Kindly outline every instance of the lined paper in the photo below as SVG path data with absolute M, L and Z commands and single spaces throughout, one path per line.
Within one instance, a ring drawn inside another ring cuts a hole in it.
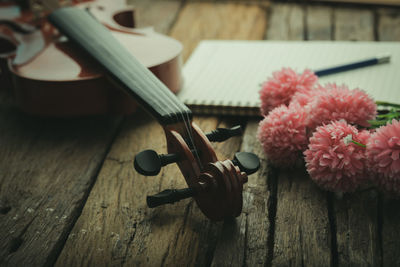
M 300 73 L 307 68 L 315 70 L 358 61 L 382 55 L 391 55 L 390 63 L 376 65 L 322 77 L 319 80 L 321 84 L 332 82 L 348 85 L 350 89 L 359 88 L 365 91 L 376 100 L 391 102 L 400 104 L 400 43 L 394 42 L 342 42 L 316 41 L 288 42 L 266 41 L 201 41 L 183 68 L 184 84 L 177 97 L 193 109 L 195 113 L 234 114 L 241 114 L 246 115 L 257 114 L 260 105 L 259 92 L 261 84 L 276 71 L 284 67 L 289 67 Z

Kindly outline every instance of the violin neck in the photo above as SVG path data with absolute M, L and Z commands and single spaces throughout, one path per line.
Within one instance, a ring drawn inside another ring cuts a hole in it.
M 187 120 L 192 117 L 190 109 L 181 102 L 177 98 L 155 75 L 144 66 L 116 40 L 109 30 L 100 23 L 87 12 L 73 7 L 66 7 L 54 11 L 49 17 L 49 21 L 64 34 L 68 37 L 70 41 L 82 49 L 106 70 L 106 72 L 113 83 L 133 97 L 163 125 L 170 124 Z

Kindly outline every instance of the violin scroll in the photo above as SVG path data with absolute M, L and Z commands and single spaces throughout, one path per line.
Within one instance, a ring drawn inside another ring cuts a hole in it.
M 218 221 L 228 217 L 236 217 L 241 214 L 242 206 L 242 196 L 243 186 L 248 180 L 247 176 L 255 172 L 259 169 L 260 163 L 258 157 L 252 153 L 244 152 L 237 152 L 233 160 L 218 161 L 214 151 L 211 146 L 210 141 L 223 141 L 242 132 L 240 126 L 227 129 L 220 128 L 208 134 L 203 134 L 197 126 L 192 123 L 193 137 L 193 147 L 190 147 L 191 141 L 179 134 L 180 130 L 179 128 L 169 126 L 165 127 L 169 154 L 160 155 L 152 150 L 146 150 L 137 154 L 134 161 L 134 166 L 137 171 L 144 175 L 157 175 L 160 171 L 162 166 L 172 163 L 177 163 L 189 187 L 182 189 L 168 189 L 154 195 L 147 197 L 147 205 L 151 208 L 167 204 L 172 204 L 183 199 L 193 197 L 202 211 L 209 219 Z

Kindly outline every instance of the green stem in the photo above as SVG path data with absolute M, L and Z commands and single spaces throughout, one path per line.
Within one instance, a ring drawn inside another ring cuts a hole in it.
M 358 142 L 354 140 L 352 140 L 352 144 L 353 143 L 364 148 L 366 147 L 366 145 Z
M 380 101 L 378 101 L 374 102 L 378 105 L 384 106 L 388 106 L 398 108 L 400 108 L 400 104 L 396 104 L 388 102 Z

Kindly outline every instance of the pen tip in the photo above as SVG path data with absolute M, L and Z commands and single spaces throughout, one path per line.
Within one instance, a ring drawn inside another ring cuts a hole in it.
M 390 57 L 392 56 L 388 55 L 384 55 L 380 56 L 376 59 L 378 59 L 378 63 L 386 63 L 390 62 Z

